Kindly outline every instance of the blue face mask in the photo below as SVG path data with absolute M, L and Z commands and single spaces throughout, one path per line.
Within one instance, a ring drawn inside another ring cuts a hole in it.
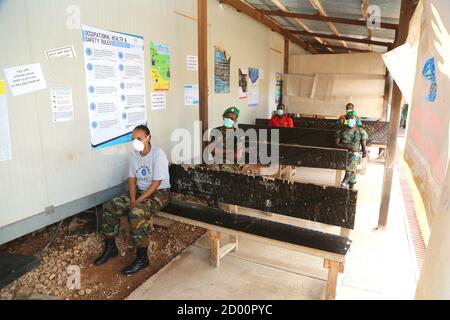
M 282 116 L 284 113 L 285 112 L 281 109 L 278 109 L 276 112 L 278 116 Z
M 224 118 L 223 123 L 226 128 L 232 128 L 234 125 L 234 121 L 228 118 Z

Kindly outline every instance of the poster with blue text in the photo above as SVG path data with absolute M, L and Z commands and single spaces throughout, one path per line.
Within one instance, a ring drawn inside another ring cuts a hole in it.
M 91 144 L 93 148 L 102 148 L 131 141 L 131 133 L 134 127 L 147 122 L 145 87 L 144 50 L 144 37 L 105 30 L 87 26 L 82 26 L 83 37 L 84 65 L 86 77 Z

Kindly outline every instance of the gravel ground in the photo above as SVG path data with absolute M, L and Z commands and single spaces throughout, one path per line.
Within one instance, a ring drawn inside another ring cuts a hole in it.
M 150 240 L 149 254 L 151 262 L 151 266 L 130 277 L 125 277 L 120 274 L 120 270 L 134 260 L 135 250 L 125 228 L 121 228 L 121 234 L 117 239 L 117 245 L 120 252 L 119 256 L 110 260 L 107 264 L 100 266 L 94 266 L 93 261 L 101 253 L 103 246 L 103 238 L 95 232 L 96 226 L 95 215 L 90 214 L 90 219 L 76 217 L 63 223 L 54 242 L 41 257 L 41 265 L 12 283 L 0 290 L 0 299 L 31 299 L 35 298 L 78 299 L 123 299 L 136 288 L 170 261 L 205 233 L 204 229 L 173 222 L 166 227 L 156 225 L 151 233 Z M 22 237 L 0 247 L 0 251 L 26 255 L 36 255 L 50 240 L 56 229 L 56 225 L 52 225 L 39 232 Z M 81 273 L 81 287 L 72 291 L 67 287 L 68 275 L 67 266 L 79 266 Z

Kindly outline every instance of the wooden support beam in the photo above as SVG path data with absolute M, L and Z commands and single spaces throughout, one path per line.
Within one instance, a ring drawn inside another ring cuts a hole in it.
M 289 72 L 289 65 L 290 47 L 290 41 L 288 38 L 284 38 L 284 75 L 287 75 Z
M 345 24 L 361 26 L 367 26 L 367 22 L 363 20 L 359 20 L 344 18 L 327 16 L 327 17 L 321 15 L 313 14 L 306 14 L 290 12 L 286 12 L 281 10 L 258 10 L 263 14 L 269 16 L 281 16 L 286 17 L 297 18 L 307 20 L 311 20 L 327 22 L 331 22 Z M 391 29 L 396 30 L 399 25 L 391 23 L 380 22 L 380 28 L 385 29 Z
M 295 36 L 286 29 L 267 16 L 246 3 L 240 0 L 220 0 L 221 3 L 227 4 L 233 7 L 240 12 L 241 12 L 256 20 L 270 28 L 274 31 L 277 32 L 283 36 L 311 53 L 317 53 L 316 48 L 302 39 Z
M 203 140 L 203 135 L 208 129 L 209 124 L 208 123 L 208 67 L 207 62 L 208 52 L 207 45 L 208 47 L 207 16 L 207 0 L 197 0 L 198 8 L 198 67 L 199 89 L 199 119 L 202 124 L 202 128 L 200 145 L 202 146 L 202 155 L 207 143 Z
M 387 223 L 390 200 L 394 168 L 397 146 L 397 140 L 401 115 L 401 108 L 402 94 L 396 82 L 394 81 L 391 104 L 390 120 L 390 124 L 388 142 L 386 153 L 386 158 L 382 191 L 382 196 L 379 215 L 378 229 L 382 229 L 386 227 Z M 408 35 L 410 21 L 417 5 L 417 1 L 407 0 L 402 0 L 401 4 L 400 21 L 395 48 L 405 43 Z
M 289 9 L 283 4 L 282 0 L 271 0 L 271 2 L 279 8 L 279 10 L 286 12 L 289 12 Z M 307 31 L 311 32 L 313 30 L 310 30 L 308 26 L 300 19 L 296 18 L 293 18 L 294 22 L 301 28 Z M 329 50 L 327 51 L 333 52 L 333 50 L 325 47 L 321 46 L 323 42 L 321 39 L 316 37 L 317 38 L 315 38 L 319 46 L 320 46 L 325 50 Z
M 387 114 L 390 97 L 391 90 L 392 86 L 392 80 L 390 74 L 388 70 L 386 70 L 385 82 L 383 100 L 383 105 L 382 118 L 383 120 L 387 120 Z
M 331 45 L 327 43 L 325 43 L 324 46 L 335 49 L 339 49 L 348 50 L 355 52 L 373 52 L 373 51 L 361 49 L 353 48 L 345 48 L 341 46 Z
M 388 47 L 386 48 L 390 49 L 393 45 L 393 43 L 389 42 L 385 42 L 366 39 L 349 37 L 343 36 L 339 36 L 331 34 L 315 33 L 303 31 L 295 30 L 292 31 L 292 33 L 307 36 L 315 36 L 321 38 L 325 38 L 337 40 L 343 40 L 345 41 L 358 43 L 369 44 Z M 348 49 L 352 50 L 354 49 L 350 48 Z
M 311 5 L 313 7 L 318 11 L 321 16 L 327 17 L 328 15 L 319 0 L 309 0 L 309 2 Z M 327 24 L 331 30 L 336 36 L 340 36 L 340 33 L 332 22 L 327 22 Z M 343 47 L 347 48 L 348 47 L 346 42 L 342 40 L 341 40 Z
M 367 22 L 369 18 L 368 10 L 369 4 L 368 5 L 368 0 L 361 0 L 361 15 L 363 19 Z M 367 31 L 368 39 L 371 40 L 372 36 L 372 29 L 367 26 Z M 372 45 L 369 44 L 369 50 L 373 50 Z

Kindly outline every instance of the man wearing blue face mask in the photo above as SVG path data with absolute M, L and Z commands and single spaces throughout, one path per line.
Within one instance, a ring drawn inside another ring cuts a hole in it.
M 244 154 L 244 138 L 243 131 L 237 128 L 237 121 L 241 111 L 236 107 L 230 107 L 225 110 L 223 114 L 223 125 L 212 130 L 211 137 L 211 143 L 207 148 L 214 158 L 214 164 L 211 168 L 213 169 L 230 172 L 237 172 L 242 167 L 238 163 L 242 158 Z
M 269 121 L 269 126 L 279 127 L 283 127 L 294 128 L 294 125 L 293 120 L 286 112 L 284 104 L 279 104 L 275 113 Z
M 137 250 L 136 258 L 132 264 L 122 270 L 123 274 L 128 276 L 133 274 L 149 265 L 148 252 L 150 224 L 151 216 L 162 210 L 169 203 L 170 188 L 168 160 L 163 150 L 151 145 L 150 131 L 147 126 L 142 125 L 135 128 L 132 134 L 132 146 L 133 150 L 130 157 L 128 180 L 128 192 L 110 201 L 103 206 L 103 219 L 102 232 L 105 237 L 105 247 L 101 256 L 95 262 L 96 266 L 106 263 L 109 259 L 118 255 L 115 239 L 119 232 L 120 217 L 127 214 L 132 234 L 131 238 Z
M 357 126 L 357 114 L 353 111 L 347 113 L 343 127 L 337 130 L 336 135 L 336 145 L 341 148 L 348 149 L 347 167 L 344 179 L 341 184 L 341 187 L 353 189 L 356 182 L 357 172 L 357 167 L 361 160 L 361 149 L 363 158 L 367 157 L 367 148 L 366 143 L 368 139 L 368 133 L 362 128 Z

